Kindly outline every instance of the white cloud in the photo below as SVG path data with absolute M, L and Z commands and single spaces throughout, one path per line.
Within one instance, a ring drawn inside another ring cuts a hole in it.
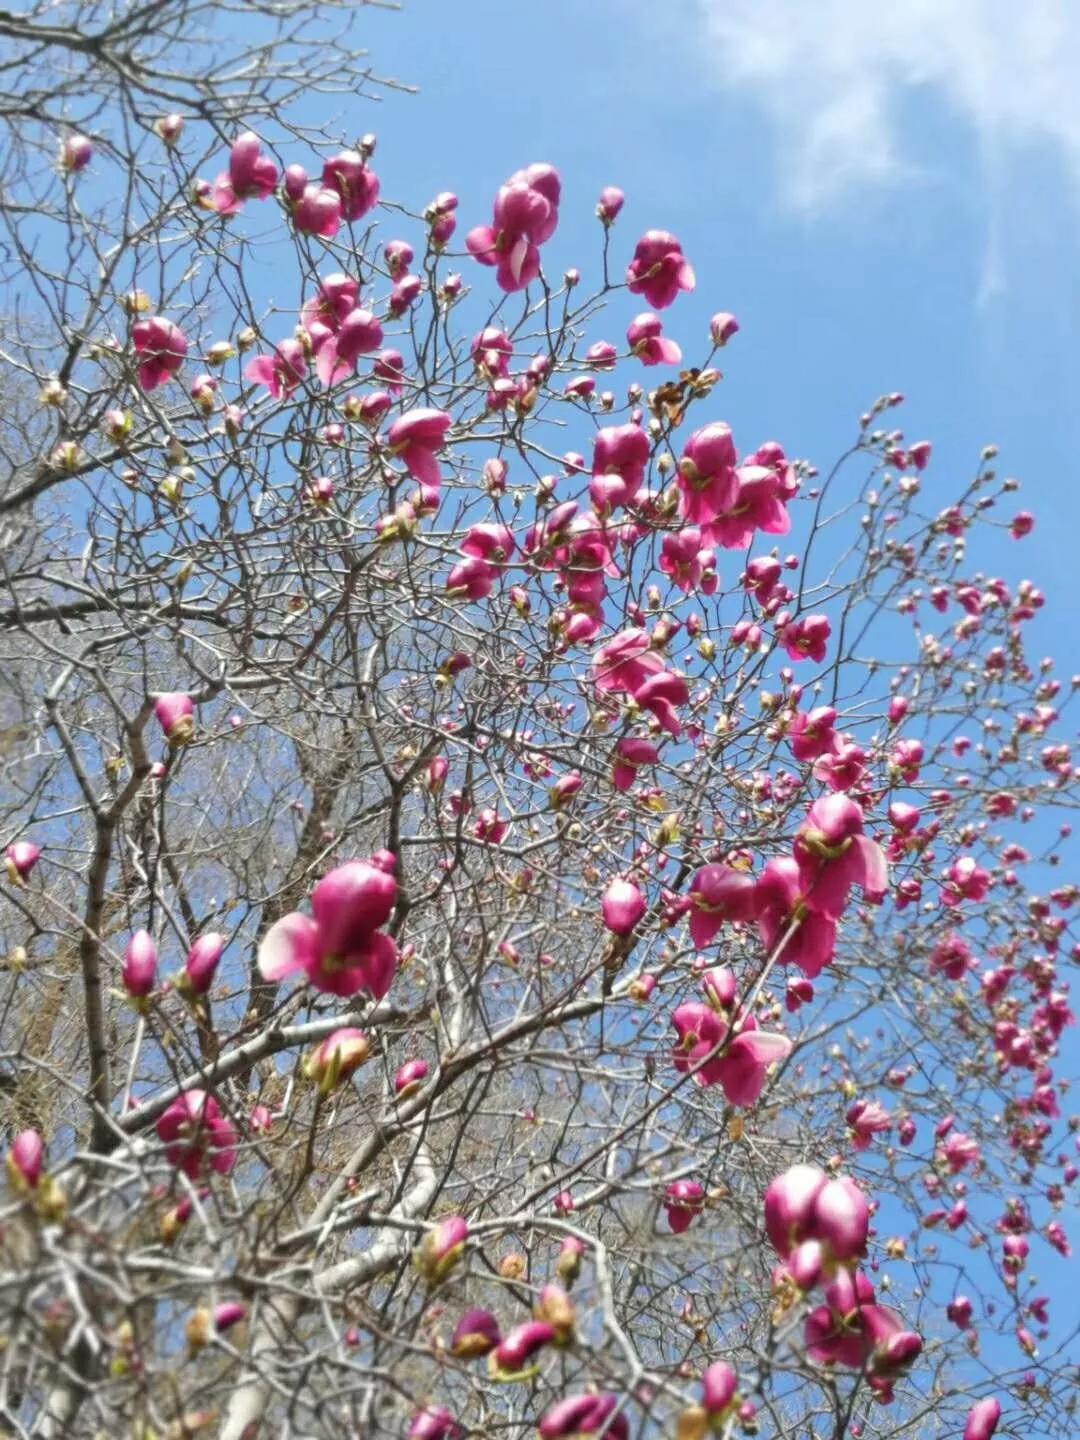
M 1001 196 L 1011 170 L 1033 146 L 1051 151 L 1080 185 L 1080 3 L 1076 0 L 807 0 L 689 0 L 707 39 L 709 63 L 718 81 L 765 111 L 777 133 L 783 193 L 791 207 L 811 212 L 864 185 L 891 185 L 941 174 L 933 141 L 916 144 L 912 138 L 912 107 L 928 98 L 952 114 L 978 150 L 982 183 Z

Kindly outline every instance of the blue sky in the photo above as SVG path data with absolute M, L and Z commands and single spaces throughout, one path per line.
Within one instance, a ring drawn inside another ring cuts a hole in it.
M 442 187 L 459 191 L 461 229 L 486 221 L 496 184 L 523 163 L 549 159 L 565 176 L 560 231 L 545 260 L 595 273 L 599 239 L 592 206 L 602 184 L 618 183 L 629 197 L 615 236 L 619 257 L 652 225 L 674 230 L 697 269 L 699 287 L 664 318 L 690 359 L 712 311 L 734 310 L 744 330 L 724 357 L 725 382 L 716 399 L 746 449 L 769 437 L 824 467 L 853 434 L 856 415 L 880 392 L 901 389 L 910 399 L 898 418 L 909 436 L 936 442 L 927 495 L 949 499 L 987 440 L 1001 446 L 1001 470 L 1024 481 L 1021 503 L 1036 511 L 1041 526 L 1022 548 L 1004 540 L 980 560 L 1041 581 L 1059 618 L 1077 597 L 1075 566 L 1064 539 L 1080 518 L 1071 458 L 1080 450 L 1075 344 L 1080 308 L 1075 260 L 1080 169 L 1080 102 L 1071 79 L 1080 68 L 1080 10 L 1038 0 L 1017 10 L 992 0 L 906 0 L 890 17 L 855 0 L 675 0 L 552 0 L 528 7 L 495 0 L 408 0 L 403 14 L 372 10 L 358 20 L 377 71 L 416 84 L 421 94 L 356 108 L 344 128 L 377 130 L 384 193 L 420 204 Z M 624 324 L 637 307 L 622 295 L 611 318 Z M 1057 657 L 1065 674 L 1080 667 L 1076 648 Z

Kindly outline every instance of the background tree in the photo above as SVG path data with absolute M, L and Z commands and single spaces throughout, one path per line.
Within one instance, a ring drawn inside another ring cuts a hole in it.
M 498 189 L 490 224 L 460 227 L 451 191 L 412 209 L 382 197 L 373 137 L 309 133 L 287 122 L 296 83 L 356 91 L 358 57 L 330 38 L 332 7 L 254 6 L 250 50 L 206 59 L 199 6 L 114 12 L 57 33 L 45 15 L 3 20 L 21 96 L 8 118 L 6 384 L 37 403 L 5 418 L 5 723 L 2 1098 L 10 1152 L 0 1407 L 14 1435 L 483 1435 L 960 1435 L 1046 1435 L 1075 1430 L 1070 1317 L 1053 1329 L 1031 1269 L 1070 1247 L 1057 1214 L 1074 1179 L 1058 1067 L 1076 891 L 1055 874 L 1076 782 L 1062 718 L 1072 693 L 1023 647 L 1040 591 L 978 572 L 968 554 L 987 524 L 1031 530 L 987 452 L 955 496 L 924 499 L 932 448 L 893 427 L 901 396 L 878 399 L 827 476 L 770 441 L 751 448 L 724 425 L 716 357 L 739 327 L 723 314 L 685 362 L 662 315 L 696 279 L 675 237 L 658 229 L 627 245 L 613 188 L 597 204 L 604 283 L 595 294 L 553 267 L 562 183 L 550 165 L 530 164 Z

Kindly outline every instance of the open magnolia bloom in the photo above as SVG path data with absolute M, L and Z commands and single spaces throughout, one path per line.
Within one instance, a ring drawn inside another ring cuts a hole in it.
M 259 971 L 265 980 L 276 982 L 302 972 L 315 988 L 346 998 L 363 991 L 380 1000 L 390 988 L 397 966 L 397 947 L 392 937 L 377 929 L 388 920 L 396 900 L 397 884 L 392 873 L 394 859 L 382 851 L 370 861 L 352 861 L 336 868 L 315 886 L 311 897 L 313 917 L 294 911 L 278 920 L 263 937 L 258 954 Z
M 729 1025 L 710 1006 L 697 1002 L 689 1002 L 677 1007 L 671 1019 L 679 1038 L 673 1059 L 676 1067 L 682 1074 L 696 1069 L 695 1080 L 702 1086 L 720 1084 L 729 1103 L 741 1107 L 752 1105 L 762 1093 L 770 1065 L 780 1062 L 790 1054 L 793 1044 L 786 1036 L 760 1030 L 752 1016 L 745 1017 L 739 1024 L 734 1038 L 728 1040 Z

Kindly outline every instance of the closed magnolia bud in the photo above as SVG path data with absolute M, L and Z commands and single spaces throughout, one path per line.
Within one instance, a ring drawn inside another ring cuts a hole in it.
M 193 1356 L 198 1354 L 209 1345 L 213 1335 L 213 1321 L 210 1311 L 203 1307 L 199 1307 L 189 1318 L 185 1326 L 185 1336 L 189 1352 Z
M 128 996 L 134 1000 L 144 999 L 153 990 L 158 960 L 157 948 L 151 935 L 145 929 L 141 929 L 132 936 L 125 951 L 122 973 L 122 980 Z
M 524 1256 L 517 1252 L 511 1252 L 500 1259 L 498 1266 L 498 1273 L 503 1278 L 511 1280 L 520 1279 L 527 1271 L 527 1262 Z
M 469 1232 L 467 1222 L 461 1216 L 452 1216 L 440 1222 L 426 1234 L 415 1252 L 415 1263 L 430 1285 L 438 1284 L 450 1273 L 462 1257 Z
M 175 506 L 181 497 L 182 485 L 180 477 L 175 474 L 169 474 L 160 483 L 158 489 L 160 496 L 169 504 Z
M 523 1371 L 536 1353 L 555 1340 L 556 1332 L 552 1325 L 544 1321 L 532 1320 L 515 1327 L 500 1343 L 491 1356 L 491 1368 L 495 1374 L 516 1375 Z
M 83 452 L 76 442 L 70 440 L 62 442 L 55 447 L 50 458 L 52 468 L 63 473 L 74 474 L 78 469 L 85 458 Z
M 724 345 L 740 328 L 735 316 L 726 312 L 717 312 L 710 320 L 710 334 L 714 344 L 719 347 Z
M 47 407 L 57 408 L 61 406 L 66 399 L 68 392 L 58 378 L 54 377 L 46 382 L 39 395 L 39 402 Z
M 567 1236 L 562 1243 L 556 1263 L 556 1273 L 565 1286 L 571 1286 L 580 1274 L 582 1258 L 585 1250 L 585 1244 L 575 1236 Z
M 176 145 L 183 131 L 185 122 L 183 117 L 175 112 L 154 120 L 153 127 L 154 131 L 165 144 L 171 148 Z
M 996 1430 L 1001 1414 L 1001 1403 L 994 1397 L 987 1397 L 975 1403 L 968 1415 L 963 1434 L 963 1440 L 990 1440 Z
M 567 1344 L 573 1337 L 576 1317 L 573 1303 L 565 1290 L 560 1285 L 548 1284 L 541 1289 L 534 1311 L 535 1318 L 550 1325 L 554 1331 L 556 1344 Z
M 621 937 L 629 936 L 644 915 L 647 908 L 646 898 L 637 885 L 624 879 L 615 879 L 607 886 L 602 899 L 602 910 L 604 925 L 612 933 Z
M 180 976 L 177 987 L 186 998 L 201 996 L 209 990 L 227 940 L 223 935 L 212 932 L 198 938 L 191 947 L 186 960 L 185 969 Z
M 171 748 L 177 748 L 189 743 L 194 735 L 194 705 L 190 697 L 182 692 L 171 692 L 158 696 L 154 705 L 154 712 L 159 724 L 164 732 Z
M 88 165 L 93 155 L 93 145 L 88 137 L 75 133 L 65 138 L 60 147 L 60 169 L 66 173 L 78 173 Z
M 415 1093 L 422 1085 L 429 1073 L 429 1067 L 426 1061 L 418 1059 L 407 1062 L 400 1067 L 395 1077 L 394 1086 L 396 1098 L 402 1100 Z
M 4 853 L 5 866 L 9 880 L 14 884 L 24 885 L 42 853 L 41 847 L 29 841 L 17 841 L 8 846 Z
M 317 1082 L 321 1093 L 328 1096 L 339 1084 L 350 1077 L 370 1056 L 370 1043 L 363 1032 L 353 1027 L 343 1027 L 335 1031 L 314 1050 L 304 1062 L 304 1073 L 308 1078 Z
M 500 1343 L 501 1338 L 499 1326 L 495 1316 L 490 1311 L 478 1309 L 467 1312 L 459 1321 L 453 1333 L 450 1345 L 451 1353 L 459 1358 L 470 1359 L 485 1356 Z
M 228 341 L 224 340 L 212 343 L 206 354 L 206 360 L 208 364 L 215 366 L 223 365 L 230 359 L 236 357 L 237 349 Z
M 36 1130 L 28 1129 L 18 1134 L 7 1155 L 7 1170 L 12 1187 L 18 1194 L 25 1194 L 38 1188 L 42 1177 L 45 1148 L 43 1139 Z
M 213 1315 L 214 1330 L 219 1334 L 228 1330 L 245 1319 L 247 1314 L 247 1307 L 241 1301 L 223 1302 L 215 1308 Z

